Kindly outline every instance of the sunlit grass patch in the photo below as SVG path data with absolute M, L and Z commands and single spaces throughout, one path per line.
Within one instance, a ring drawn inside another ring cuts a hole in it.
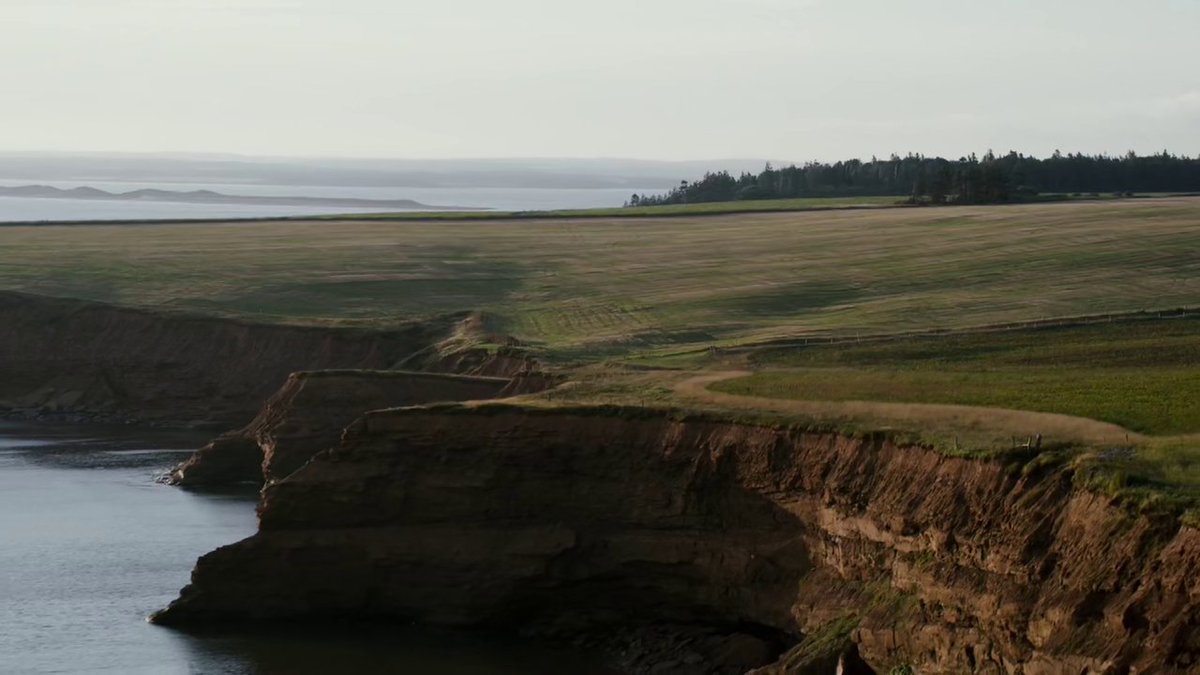
M 992 407 L 1072 415 L 1113 423 L 1137 432 L 1151 434 L 1174 434 L 1200 432 L 1200 367 L 1173 368 L 1107 369 L 1008 368 L 981 370 L 876 369 L 830 368 L 764 372 L 715 384 L 714 390 L 741 395 L 804 400 L 953 404 Z

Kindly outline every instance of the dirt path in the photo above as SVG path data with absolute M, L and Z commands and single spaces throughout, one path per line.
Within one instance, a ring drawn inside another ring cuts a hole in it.
M 1122 445 L 1144 441 L 1145 437 L 1117 425 L 1091 419 L 1060 414 L 963 405 L 876 402 L 872 401 L 815 401 L 780 399 L 723 393 L 710 390 L 709 386 L 719 381 L 750 375 L 749 371 L 704 372 L 674 384 L 674 392 L 683 399 L 719 405 L 725 407 L 792 413 L 821 418 L 849 418 L 894 423 L 917 429 L 929 427 L 977 432 L 986 432 L 998 437 L 1016 436 L 1020 439 L 1040 432 L 1047 440 L 1074 440 L 1099 445 Z

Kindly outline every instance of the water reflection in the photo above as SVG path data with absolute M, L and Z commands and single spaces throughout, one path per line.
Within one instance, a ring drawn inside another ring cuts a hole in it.
M 252 534 L 256 527 L 254 489 L 211 495 L 159 485 L 154 480 L 207 438 L 206 434 L 0 422 L 0 673 L 68 673 L 284 675 L 316 673 L 456 673 L 490 675 L 517 673 L 607 673 L 585 656 L 536 645 L 469 635 L 421 632 L 407 628 L 347 627 L 333 631 L 295 628 L 250 634 L 189 634 L 148 624 L 144 618 L 175 598 L 199 555 Z
M 449 632 L 437 632 L 404 627 L 385 628 L 364 626 L 320 629 L 295 626 L 289 628 L 236 635 L 173 632 L 179 648 L 188 654 L 188 662 L 204 664 L 214 672 L 236 675 L 325 675 L 329 673 L 453 673 L 457 675 L 525 675 L 571 673 L 582 675 L 612 675 L 616 673 L 582 654 L 504 638 Z

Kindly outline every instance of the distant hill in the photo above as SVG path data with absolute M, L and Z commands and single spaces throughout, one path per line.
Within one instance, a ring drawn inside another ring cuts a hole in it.
M 681 180 L 707 171 L 726 170 L 735 173 L 763 170 L 766 159 L 734 159 L 694 161 L 661 161 L 594 158 L 432 159 L 267 158 L 232 155 L 81 153 L 45 153 L 0 153 L 0 179 L 11 181 L 68 181 L 77 183 L 118 182 L 310 186 L 492 188 L 541 188 L 663 190 L 679 185 Z
M 208 190 L 178 191 L 155 189 L 143 189 L 120 193 L 109 192 L 91 187 L 78 187 L 68 189 L 42 185 L 29 185 L 14 187 L 0 187 L 0 197 L 69 199 L 103 201 L 127 201 L 280 206 L 307 206 L 412 210 L 421 209 L 477 211 L 486 209 L 440 205 L 434 206 L 407 199 L 386 200 L 332 197 L 312 197 L 283 195 L 273 196 L 251 196 L 226 194 Z

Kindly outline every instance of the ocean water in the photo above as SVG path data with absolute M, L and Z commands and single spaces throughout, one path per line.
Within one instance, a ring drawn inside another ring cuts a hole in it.
M 538 210 L 611 207 L 621 206 L 632 193 L 647 194 L 660 192 L 653 189 L 438 188 L 303 186 L 252 184 L 120 182 L 98 181 L 42 181 L 32 180 L 0 180 L 0 185 L 13 186 L 36 184 L 67 188 L 89 186 L 111 192 L 124 192 L 146 188 L 182 191 L 205 189 L 235 195 L 338 197 L 373 199 L 409 199 L 435 207 L 455 206 L 504 210 Z M 206 204 L 0 197 L 0 222 L 107 220 L 238 218 L 320 215 L 355 212 L 370 212 L 374 210 L 333 207 Z
M 308 629 L 282 627 L 253 633 L 191 634 L 148 624 L 144 617 L 169 603 L 187 581 L 197 556 L 250 535 L 256 528 L 253 493 L 205 494 L 157 484 L 154 478 L 185 456 L 185 448 L 203 441 L 199 437 L 134 430 L 19 425 L 0 421 L 0 673 L 7 675 L 55 673 L 273 675 L 314 675 L 330 673 L 461 673 L 465 675 L 518 675 L 546 673 L 609 673 L 586 655 L 514 640 L 382 626 Z

